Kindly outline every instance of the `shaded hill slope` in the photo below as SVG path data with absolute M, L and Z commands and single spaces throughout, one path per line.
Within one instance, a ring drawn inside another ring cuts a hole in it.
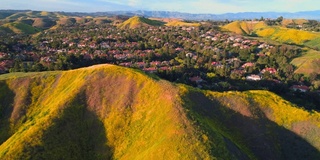
M 86 16 L 77 16 L 70 13 L 58 12 L 35 11 L 4 11 L 0 13 L 0 19 L 2 26 L 0 26 L 0 32 L 11 32 L 19 34 L 23 33 L 24 34 L 34 34 L 39 32 L 42 30 L 51 29 L 55 29 L 60 26 L 69 26 L 81 24 L 88 24 L 91 22 L 98 24 L 112 23 L 110 19 L 106 17 L 99 17 L 93 18 L 89 16 L 85 17 Z
M 34 21 L 35 22 L 31 25 L 38 28 L 47 29 L 54 26 L 55 24 L 56 26 L 56 21 L 53 20 L 48 18 L 35 18 Z
M 65 13 L 59 12 L 55 12 L 37 11 L 28 11 L 30 10 L 22 11 L 24 10 L 20 11 L 16 10 L 18 11 L 2 11 L 0 14 L 0 19 L 13 20 L 23 19 L 28 18 L 53 18 L 53 19 L 66 16 Z
M 183 85 L 175 85 L 165 81 L 150 77 L 136 70 L 108 65 L 100 65 L 76 70 L 61 72 L 50 72 L 23 74 L 12 74 L 0 76 L 0 136 L 0 159 L 74 159 L 216 159 L 320 159 L 320 114 L 316 112 L 312 113 L 296 108 L 292 104 L 269 92 L 265 91 L 231 92 L 221 93 L 197 90 Z

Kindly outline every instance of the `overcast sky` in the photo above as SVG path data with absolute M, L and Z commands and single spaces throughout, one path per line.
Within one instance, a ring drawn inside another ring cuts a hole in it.
M 0 0 L 0 9 L 26 9 L 46 11 L 67 11 L 86 12 L 130 10 L 145 10 L 168 11 L 173 11 L 193 13 L 211 13 L 216 14 L 233 12 L 231 13 L 242 12 L 263 12 L 267 11 L 284 12 L 311 11 L 309 10 L 320 10 L 320 0 Z

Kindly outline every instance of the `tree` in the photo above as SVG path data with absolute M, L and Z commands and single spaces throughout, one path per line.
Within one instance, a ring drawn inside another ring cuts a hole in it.
M 246 61 L 249 57 L 250 56 L 248 50 L 244 50 L 244 49 L 240 51 L 239 55 L 241 60 L 242 60 Z
M 288 79 L 292 79 L 292 76 L 294 72 L 294 66 L 290 64 L 287 64 L 284 69 L 285 74 L 287 78 Z
M 230 78 L 233 79 L 241 79 L 242 77 L 242 75 L 241 74 L 236 72 L 232 72 L 230 75 Z
M 188 68 L 192 67 L 191 66 L 191 59 L 188 55 L 185 59 L 185 64 L 187 67 Z
M 44 71 L 45 70 L 44 66 L 40 63 L 36 63 L 32 66 L 32 70 L 37 72 Z
M 19 72 L 21 69 L 21 63 L 23 63 L 19 60 L 15 60 L 14 63 L 14 67 L 10 69 L 10 72 Z
M 249 61 L 252 62 L 254 62 L 256 58 L 255 54 L 251 53 L 249 57 Z
M 293 77 L 294 80 L 297 81 L 301 81 L 301 79 L 303 76 L 303 74 L 294 74 Z
M 266 79 L 272 79 L 273 76 L 272 75 L 270 72 L 267 71 L 263 73 L 263 78 Z
M 281 16 L 277 18 L 276 21 L 280 23 L 283 21 L 283 17 Z
M 217 52 L 215 60 L 218 61 L 220 61 L 221 57 L 221 53 L 219 52 Z
M 231 85 L 227 82 L 219 82 L 218 85 L 223 89 L 221 90 L 225 90 L 230 89 Z

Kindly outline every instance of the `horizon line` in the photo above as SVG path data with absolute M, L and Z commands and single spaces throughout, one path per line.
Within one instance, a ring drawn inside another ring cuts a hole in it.
M 140 9 L 134 10 L 118 10 L 110 11 L 112 10 L 106 11 L 66 11 L 58 10 L 54 11 L 44 10 L 23 9 L 1 9 L 0 7 L 0 11 L 38 11 L 53 12 L 57 12 L 74 13 L 96 13 L 113 12 L 137 12 L 141 11 L 154 12 L 167 12 L 176 13 L 193 14 L 204 15 L 208 14 L 215 15 L 232 14 L 250 13 L 289 13 L 291 14 L 305 12 L 311 12 L 320 11 L 320 9 L 318 10 L 304 10 L 294 12 L 278 11 L 261 11 L 263 12 L 256 11 L 252 11 L 234 12 L 216 13 L 197 13 L 185 12 L 177 11 L 159 10 L 144 10 Z

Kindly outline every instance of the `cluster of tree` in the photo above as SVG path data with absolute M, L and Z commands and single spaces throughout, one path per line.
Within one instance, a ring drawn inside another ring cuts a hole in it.
M 271 26 L 276 25 L 281 25 L 284 18 L 281 16 L 276 19 L 268 19 L 264 20 L 263 17 L 261 19 L 265 21 L 267 25 Z
M 320 22 L 316 20 L 308 20 L 308 21 L 302 24 L 296 24 L 294 21 L 286 26 L 287 27 L 289 28 L 300 29 L 308 31 L 320 32 Z

